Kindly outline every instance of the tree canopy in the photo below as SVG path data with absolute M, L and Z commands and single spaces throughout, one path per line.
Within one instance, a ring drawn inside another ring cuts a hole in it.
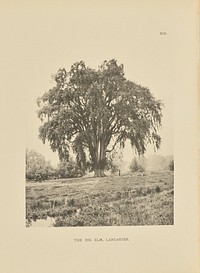
M 118 65 L 115 59 L 108 61 L 104 61 L 97 70 L 87 67 L 83 61 L 78 62 L 72 65 L 68 73 L 64 68 L 60 69 L 53 77 L 56 85 L 37 100 L 39 108 L 38 115 L 42 123 L 39 129 L 39 136 L 44 143 L 48 140 L 53 151 L 57 151 L 61 161 L 69 158 L 69 149 L 71 147 L 76 155 L 78 163 L 84 172 L 87 164 L 88 159 L 91 162 L 92 168 L 97 176 L 103 176 L 106 163 L 106 159 L 108 154 L 115 149 L 117 144 L 123 149 L 128 138 L 136 153 L 140 155 L 144 154 L 148 143 L 153 143 L 156 149 L 160 148 L 161 139 L 158 134 L 158 130 L 161 125 L 162 111 L 162 102 L 154 97 L 148 88 L 130 81 L 125 78 L 123 65 Z

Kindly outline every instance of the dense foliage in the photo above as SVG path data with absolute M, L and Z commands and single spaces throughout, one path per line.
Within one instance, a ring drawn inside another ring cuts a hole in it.
M 145 170 L 144 166 L 140 165 L 136 159 L 137 158 L 134 158 L 131 163 L 129 167 L 131 172 L 139 172 L 137 171 L 142 172 Z
M 54 176 L 54 170 L 50 163 L 50 161 L 46 161 L 44 157 L 35 151 L 33 150 L 28 150 L 27 148 L 26 153 L 26 179 L 29 180 L 35 180 L 39 181 L 47 179 L 52 176 Z
M 71 159 L 67 161 L 65 160 L 60 162 L 57 167 L 56 170 L 56 176 L 59 178 L 72 178 L 76 177 L 81 176 L 81 172 L 76 163 L 76 162 Z
M 60 161 L 58 165 L 54 168 L 51 164 L 50 161 L 45 160 L 44 156 L 40 155 L 39 153 L 34 150 L 28 150 L 27 148 L 26 153 L 26 179 L 29 180 L 41 181 L 50 179 L 71 178 L 78 177 L 82 175 L 81 171 L 78 166 L 76 162 L 71 158 L 69 158 L 69 160 Z
M 161 101 L 155 99 L 148 88 L 130 81 L 125 78 L 123 65 L 118 65 L 116 60 L 105 61 L 97 70 L 87 67 L 83 61 L 73 64 L 69 72 L 64 69 L 60 69 L 54 77 L 55 82 L 55 86 L 37 100 L 39 108 L 38 116 L 42 122 L 39 132 L 39 136 L 43 142 L 48 140 L 53 151 L 57 151 L 61 160 L 68 160 L 70 146 L 76 154 L 78 164 L 84 174 L 88 161 L 97 176 L 104 176 L 108 154 L 115 149 L 117 144 L 123 148 L 127 139 L 129 139 L 132 146 L 139 155 L 144 153 L 148 143 L 153 143 L 156 149 L 160 148 L 161 139 L 157 132 L 161 124 L 162 110 L 162 105 Z

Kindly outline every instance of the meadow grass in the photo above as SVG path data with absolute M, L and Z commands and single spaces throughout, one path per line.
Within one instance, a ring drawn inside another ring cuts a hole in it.
M 164 225 L 172 225 L 174 221 L 174 181 L 173 172 L 166 171 L 164 172 L 146 172 L 144 176 L 139 173 L 123 176 L 112 176 L 100 178 L 81 178 L 57 180 L 48 181 L 41 183 L 28 182 L 26 185 L 26 218 L 28 222 L 38 219 L 44 219 L 48 216 L 55 217 L 55 222 L 54 226 L 109 226 Z

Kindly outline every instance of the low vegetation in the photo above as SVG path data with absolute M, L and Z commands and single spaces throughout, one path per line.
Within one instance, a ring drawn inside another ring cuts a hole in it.
M 30 226 L 32 221 L 39 219 L 44 219 L 47 217 L 54 217 L 55 221 L 54 226 L 58 227 L 63 226 L 101 226 L 156 225 L 172 225 L 174 220 L 173 213 L 174 209 L 173 172 L 169 171 L 155 172 L 134 173 L 129 176 L 117 176 L 89 178 L 78 178 L 54 180 L 38 183 L 27 182 L 26 189 L 26 216 L 27 226 Z

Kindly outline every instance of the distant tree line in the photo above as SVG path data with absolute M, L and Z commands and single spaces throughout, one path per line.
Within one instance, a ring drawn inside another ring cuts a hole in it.
M 166 157 L 158 155 L 154 155 L 147 158 L 143 156 L 141 157 L 134 157 L 129 167 L 130 171 L 133 172 L 144 172 L 145 170 L 164 171 L 168 170 L 173 171 L 174 171 L 174 160 L 172 156 L 166 156 Z
M 50 161 L 47 161 L 44 156 L 40 154 L 34 150 L 30 150 L 26 149 L 26 180 L 31 180 L 40 181 L 53 179 L 72 178 L 80 177 L 85 174 L 83 174 L 81 167 L 77 161 L 71 157 L 67 160 L 63 160 L 55 167 L 51 165 Z M 169 170 L 174 172 L 174 161 L 172 156 L 166 157 L 155 155 L 147 158 L 143 156 L 139 157 L 134 157 L 132 161 L 129 166 L 129 172 L 143 172 L 147 170 L 162 171 Z M 113 174 L 118 174 L 123 170 L 122 163 L 123 163 L 122 158 L 123 156 L 120 150 L 118 151 L 113 151 L 108 158 L 106 164 L 106 170 Z M 89 163 L 86 167 L 87 172 L 92 170 Z
M 30 150 L 26 149 L 26 180 L 31 180 L 40 181 L 52 179 L 71 178 L 82 177 L 85 173 L 82 172 L 82 167 L 81 167 L 77 158 L 73 159 L 72 156 L 65 160 L 60 161 L 58 165 L 54 168 L 49 161 L 45 160 L 45 157 L 34 150 Z M 106 171 L 110 170 L 112 174 L 113 174 L 119 171 L 120 165 L 122 158 L 122 153 L 115 151 L 113 151 L 108 158 L 106 162 Z M 85 165 L 85 170 L 88 172 L 92 170 L 91 165 L 89 163 Z
M 71 158 L 70 157 L 68 161 L 63 161 L 59 163 L 56 167 L 53 167 L 50 162 L 50 161 L 45 160 L 44 156 L 41 155 L 37 152 L 33 150 L 28 150 L 27 148 L 26 153 L 26 179 L 29 180 L 41 181 L 50 179 L 67 178 L 77 177 L 81 175 L 79 168 L 75 161 Z

